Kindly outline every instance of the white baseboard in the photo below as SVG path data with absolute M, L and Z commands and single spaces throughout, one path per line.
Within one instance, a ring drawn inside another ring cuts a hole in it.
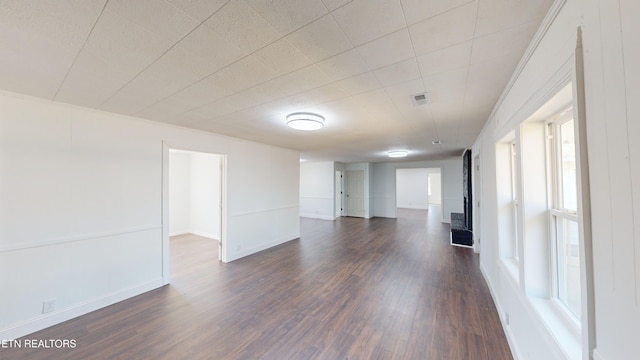
M 501 305 L 497 300 L 497 294 L 495 289 L 492 283 L 486 273 L 484 266 L 480 263 L 480 270 L 483 277 L 488 287 L 499 317 L 506 338 L 514 360 L 524 359 L 523 358 L 516 344 L 514 337 L 506 323 L 502 315 L 504 313 Z
M 179 232 L 173 232 L 169 233 L 169 237 L 177 236 L 186 234 L 190 233 L 187 231 L 181 232 L 177 231 Z
M 336 219 L 335 216 L 322 215 L 318 214 L 304 213 L 302 213 L 298 215 L 300 216 L 300 217 L 316 219 L 327 220 L 334 220 Z
M 226 260 L 229 262 L 242 258 L 273 247 L 290 241 L 295 240 L 300 238 L 300 234 L 298 233 L 282 238 L 282 239 L 265 244 L 249 249 L 238 252 L 234 254 Z
M 220 235 L 218 234 L 216 234 L 205 232 L 204 232 L 195 231 L 190 233 L 196 235 L 201 236 L 207 238 L 216 240 L 220 240 Z
M 25 321 L 0 330 L 0 339 L 10 340 L 14 340 L 41 330 L 105 307 L 163 286 L 163 280 L 159 278 L 143 284 L 111 293 L 99 298 L 93 299 L 83 303 L 80 303 L 74 306 L 56 311 L 31 319 Z

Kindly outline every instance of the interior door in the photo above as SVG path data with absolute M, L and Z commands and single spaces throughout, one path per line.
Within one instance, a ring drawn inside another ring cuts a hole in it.
M 347 205 L 346 209 L 347 211 L 345 215 L 355 217 L 364 217 L 365 214 L 364 209 L 364 171 L 361 170 L 346 171 L 346 201 Z
M 342 171 L 336 171 L 335 176 L 335 218 L 341 217 L 344 215 L 343 210 L 343 176 Z

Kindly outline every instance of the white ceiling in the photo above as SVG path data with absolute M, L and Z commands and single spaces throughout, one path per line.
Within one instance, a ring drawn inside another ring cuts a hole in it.
M 300 150 L 303 158 L 312 160 L 361 161 L 387 161 L 386 152 L 397 148 L 411 151 L 408 160 L 436 159 L 459 154 L 474 141 L 553 0 L 131 0 L 0 0 L 0 87 L 4 89 L 50 99 Z M 318 132 L 303 132 L 287 128 L 284 116 L 299 111 L 314 111 L 326 117 L 326 126 Z M 411 103 L 410 95 L 428 91 L 432 103 L 416 107 Z M 433 145 L 431 140 L 440 140 L 442 145 Z

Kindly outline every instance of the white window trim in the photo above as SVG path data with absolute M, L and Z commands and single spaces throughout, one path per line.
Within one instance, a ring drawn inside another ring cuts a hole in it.
M 508 217 L 509 221 L 499 221 L 498 227 L 499 245 L 499 259 L 501 266 L 510 277 L 517 284 L 521 284 L 521 263 L 518 256 L 521 244 L 520 240 L 521 236 L 520 231 L 516 225 L 520 223 L 519 215 L 520 211 L 520 205 L 518 200 L 514 198 L 514 194 L 520 194 L 519 173 L 518 163 L 514 157 L 514 146 L 518 147 L 517 138 L 517 131 L 514 130 L 500 140 L 496 142 L 498 178 L 504 180 L 498 190 L 498 202 L 503 210 L 509 213 Z
M 517 138 L 511 142 L 510 147 L 511 154 L 510 158 L 511 176 L 511 188 L 512 204 L 511 202 L 512 209 L 514 237 L 512 246 L 513 246 L 512 260 L 514 261 L 517 267 L 520 261 L 520 256 L 519 254 L 522 246 L 521 242 L 520 229 L 521 226 L 520 221 L 520 214 L 521 210 L 519 207 L 520 192 L 519 171 L 518 167 L 519 163 L 517 156 L 519 150 L 518 147 Z
M 561 187 L 558 183 L 559 177 L 561 156 L 558 150 L 561 145 L 557 129 L 563 124 L 573 119 L 572 107 L 564 110 L 549 120 L 545 122 L 547 140 L 547 174 L 549 191 L 548 192 L 548 202 L 550 205 L 548 222 L 549 226 L 549 231 L 551 270 L 549 304 L 556 316 L 571 334 L 579 338 L 581 335 L 581 320 L 573 314 L 569 308 L 557 297 L 559 296 L 558 271 L 557 266 L 558 262 L 557 253 L 556 222 L 554 218 L 559 218 L 569 220 L 579 224 L 579 218 L 577 212 L 572 210 L 562 208 L 558 205 L 562 203 L 563 196 Z M 579 154 L 576 150 L 576 158 Z M 554 132 L 550 131 L 553 126 Z

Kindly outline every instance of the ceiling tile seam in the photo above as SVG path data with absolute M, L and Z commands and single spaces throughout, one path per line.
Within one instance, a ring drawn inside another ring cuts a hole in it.
M 382 86 L 382 88 L 384 92 L 387 97 L 391 102 L 396 110 L 398 114 L 402 115 L 402 111 L 401 110 L 396 103 L 396 102 L 393 98 L 389 93 L 386 86 Z M 371 72 L 378 82 L 379 83 L 381 83 L 374 71 Z
M 279 33 L 282 37 L 281 38 L 285 37 L 299 30 L 320 19 L 325 16 L 330 12 L 328 10 L 325 5 L 325 10 L 327 10 L 327 13 L 323 14 L 323 15 L 304 24 L 292 30 L 285 34 L 283 34 L 274 27 L 268 20 L 264 18 L 258 9 L 256 9 L 249 4 L 245 1 L 243 0 L 239 0 L 242 1 L 250 8 L 263 20 L 268 24 L 273 27 L 275 31 Z M 321 2 L 324 6 L 324 2 L 321 1 Z M 276 41 L 279 40 L 278 38 Z
M 471 0 L 471 1 L 455 6 L 454 7 L 440 13 L 428 17 L 416 22 L 409 24 L 406 20 L 406 15 L 405 18 L 405 23 L 409 26 L 413 26 L 421 23 L 427 21 L 431 20 L 440 16 L 445 15 L 454 11 L 462 7 L 467 6 L 471 3 L 475 1 L 478 4 L 480 0 Z M 402 6 L 402 2 L 406 0 L 400 0 Z M 403 8 L 403 16 L 404 14 L 404 6 Z
M 199 109 L 212 104 L 225 98 L 236 95 L 244 91 L 249 90 L 266 83 L 305 68 L 316 65 L 318 63 L 327 60 L 331 58 L 355 49 L 360 59 L 365 64 L 376 80 L 378 86 L 376 89 L 380 88 L 385 89 L 385 93 L 390 99 L 396 108 L 396 110 L 400 111 L 395 103 L 377 77 L 373 71 L 379 69 L 386 67 L 384 66 L 379 67 L 372 69 L 364 60 L 357 47 L 354 46 L 352 41 L 346 34 L 342 28 L 337 20 L 333 16 L 333 12 L 328 10 L 325 4 L 325 9 L 327 10 L 328 14 L 332 16 L 333 19 L 342 32 L 353 47 L 352 49 L 348 49 L 341 52 L 333 55 L 326 58 L 321 59 L 315 62 L 307 57 L 300 49 L 298 49 L 307 59 L 311 61 L 311 64 L 291 71 L 287 73 L 284 73 L 271 79 L 261 82 L 240 91 L 235 92 L 224 97 L 219 99 L 215 99 L 208 102 L 202 105 L 197 106 L 186 110 L 176 115 L 177 116 L 182 115 L 188 112 Z M 238 59 L 222 68 L 206 76 L 201 79 L 189 84 L 173 93 L 138 111 L 133 115 L 139 114 L 147 110 L 156 104 L 169 98 L 191 86 L 199 82 L 203 81 L 207 79 L 230 66 L 231 66 L 240 61 L 271 45 L 276 42 L 297 31 L 314 22 L 327 15 L 326 14 L 305 24 L 293 30 L 279 38 L 267 44 L 262 47 L 257 49 L 253 52 L 243 57 Z M 406 17 L 403 10 L 403 16 L 405 16 L 405 26 L 398 30 L 391 32 L 393 33 L 407 29 L 413 47 L 413 39 L 411 38 L 411 34 L 408 28 L 406 21 Z M 359 45 L 359 47 L 363 46 L 378 40 L 390 34 L 386 34 L 371 40 Z M 280 98 L 275 100 L 269 101 L 251 106 L 251 108 L 265 104 L 283 99 L 284 98 Z M 257 15 L 266 21 L 258 11 L 245 2 L 245 4 L 255 11 Z M 345 98 L 348 98 L 366 93 L 372 90 L 366 90 L 368 91 L 359 92 L 355 94 L 351 95 Z M 300 94 L 313 89 L 309 89 L 304 91 L 292 94 L 287 96 L 294 96 Z M 322 85 L 323 86 L 333 84 L 346 79 L 342 79 Z M 224 5 L 213 14 L 210 17 L 214 15 L 231 1 L 227 1 Z M 431 116 L 434 123 L 434 128 L 437 133 L 437 128 L 435 128 L 435 120 L 432 113 Z M 320 68 L 318 68 L 320 72 L 328 76 L 330 76 Z M 408 60 L 409 58 L 396 62 L 395 64 Z M 330 101 L 318 103 L 321 105 L 331 102 Z M 243 110 L 237 110 L 228 114 L 232 114 Z M 207 18 L 201 23 L 203 24 L 209 19 Z M 340 7 L 341 8 L 349 3 L 346 3 Z M 415 58 L 415 46 L 413 50 Z M 183 40 L 181 39 L 177 43 Z M 423 78 L 422 74 L 420 78 Z M 317 89 L 318 87 L 312 88 Z M 364 74 L 361 73 L 357 75 Z M 394 65 L 390 64 L 389 66 Z M 189 35 L 187 34 L 185 37 Z M 294 47 L 296 46 L 292 44 Z M 423 85 L 424 88 L 424 82 Z
M 66 81 L 71 71 L 74 67 L 80 55 L 84 49 L 96 26 L 101 18 L 107 5 L 110 0 L 105 0 L 101 10 L 84 40 L 80 48 L 76 54 L 74 58 L 66 72 L 51 100 L 55 100 Z
M 364 60 L 351 39 L 346 33 L 338 21 L 333 14 L 336 11 L 344 7 L 353 2 L 353 0 L 348 1 L 333 10 L 329 10 L 324 0 L 321 0 L 322 3 L 335 23 L 338 27 L 341 32 L 351 45 L 351 48 L 330 56 L 326 58 L 318 60 L 316 63 L 322 62 L 332 58 L 343 54 L 349 51 L 355 50 L 358 57 L 367 68 L 371 72 L 372 71 L 369 66 Z M 328 74 L 320 68 L 318 69 L 326 75 L 331 76 Z M 354 75 L 354 76 L 361 75 L 367 72 L 363 72 Z M 381 87 L 381 84 L 376 77 L 376 80 Z M 346 78 L 341 80 L 349 79 L 349 77 Z M 338 85 L 337 86 L 345 90 Z
M 250 90 L 274 80 L 276 80 L 292 73 L 306 68 L 315 66 L 315 62 L 307 65 L 287 73 L 282 74 L 272 78 L 255 84 L 251 86 L 224 96 L 221 98 L 217 98 L 207 102 L 204 104 L 194 107 L 188 109 L 175 115 L 176 116 L 182 115 L 188 112 L 203 108 L 204 107 L 229 97 L 237 95 L 245 91 Z M 183 88 L 147 107 L 135 113 L 134 116 L 148 109 L 156 104 L 169 98 L 183 90 L 195 84 L 205 80 L 228 67 L 227 66 L 203 78 Z M 271 100 L 248 107 L 250 108 L 271 102 Z M 245 58 L 246 56 L 228 65 L 232 65 Z M 286 97 L 295 95 L 305 92 L 303 91 L 291 95 L 287 95 Z M 324 86 L 337 82 L 335 81 L 322 85 Z M 232 112 L 229 114 L 239 111 L 239 110 Z
M 209 101 L 201 105 L 189 108 L 186 110 L 174 115 L 176 117 L 208 106 L 214 103 L 239 94 L 245 91 L 253 89 L 257 87 L 290 74 L 295 71 L 297 71 L 316 65 L 312 63 L 308 65 L 288 73 L 282 74 L 268 80 L 255 84 L 251 86 L 224 96 L 221 98 L 217 98 Z M 202 79 L 197 81 L 178 91 L 137 112 L 133 115 L 139 114 L 155 105 L 155 104 L 167 99 L 192 85 L 202 81 L 219 72 L 218 70 Z M 281 100 L 282 98 L 277 99 L 255 104 L 246 108 L 233 111 L 224 115 L 232 114 L 237 112 L 266 104 L 270 102 Z M 305 92 L 311 90 L 311 89 L 285 96 L 286 97 L 297 95 Z M 325 86 L 332 83 L 321 85 Z
M 193 7 L 186 7 L 184 10 L 178 7 L 170 1 L 166 0 L 164 0 L 165 3 L 181 13 L 185 16 L 201 24 L 205 21 L 201 21 L 187 13 L 186 10 L 191 8 Z M 226 3 L 220 7 L 220 9 L 226 5 Z M 219 9 L 215 11 L 217 12 Z
M 153 61 L 140 71 L 110 96 L 97 106 L 97 108 L 100 108 L 115 96 L 119 93 L 126 87 L 134 81 L 143 73 L 165 56 L 166 54 L 177 46 L 187 37 L 200 27 L 209 19 L 218 13 L 224 7 L 231 2 L 231 0 L 227 0 L 224 5 L 223 5 L 204 20 L 192 29 L 181 38 L 176 41 L 170 46 L 161 54 Z M 146 108 L 142 110 L 146 110 Z
M 465 87 L 463 96 L 462 105 L 466 104 L 467 94 L 468 94 L 469 80 L 470 72 L 471 60 L 473 56 L 473 52 L 476 42 L 476 35 L 478 22 L 479 12 L 479 0 L 476 3 L 476 15 L 474 25 L 474 30 L 472 39 L 471 49 L 469 53 L 469 57 L 467 63 L 467 71 L 465 83 Z M 460 132 L 463 120 L 462 115 L 459 115 L 458 125 L 456 131 L 456 144 L 460 144 Z
M 400 9 L 402 12 L 402 20 L 404 21 L 405 29 L 407 29 L 407 35 L 409 35 L 409 41 L 411 44 L 411 51 L 413 54 L 413 58 L 418 68 L 418 74 L 420 77 L 420 83 L 422 83 L 422 92 L 427 92 L 427 88 L 424 82 L 424 77 L 422 74 L 422 70 L 418 61 L 418 57 L 416 54 L 416 48 L 413 42 L 407 21 L 407 14 L 405 13 L 404 6 L 401 0 L 399 4 L 400 4 Z M 385 86 L 384 90 L 387 95 L 393 103 L 393 105 L 400 114 L 402 114 L 402 112 L 387 90 Z M 435 123 L 433 123 L 433 128 L 436 133 L 436 137 L 439 138 L 438 133 L 438 129 L 435 125 Z M 433 114 L 430 106 L 429 109 L 429 114 L 431 117 L 431 121 L 433 122 Z M 377 76 L 374 71 L 373 75 L 377 77 Z M 409 60 L 406 59 L 402 61 Z
M 321 2 L 325 9 L 326 13 L 319 17 L 310 21 L 309 22 L 298 27 L 285 34 L 280 33 L 280 31 L 276 30 L 281 36 L 281 38 L 277 39 L 248 55 L 249 56 L 256 52 L 261 50 L 278 41 L 282 39 L 286 40 L 288 43 L 296 49 L 313 65 L 317 63 L 331 58 L 332 57 L 342 54 L 353 49 L 354 47 L 347 35 L 344 32 L 326 5 L 323 0 L 319 1 Z M 338 26 L 345 37 L 348 39 L 352 46 L 352 48 L 343 51 L 337 54 L 332 55 L 315 61 L 308 56 L 304 51 L 293 44 L 287 37 L 292 34 L 317 21 L 328 15 L 332 15 L 331 16 L 334 21 Z M 247 1 L 241 0 L 249 7 L 263 20 L 268 24 L 272 25 L 261 15 L 259 11 L 246 2 Z M 291 71 L 282 75 L 287 75 L 293 72 L 305 68 L 303 67 Z M 333 11 L 341 8 L 351 2 L 351 0 Z M 328 76 L 322 69 L 318 68 L 322 73 Z
M 402 11 L 404 23 L 408 33 L 412 49 L 414 59 L 416 59 L 416 61 L 423 89 L 423 92 L 427 93 L 428 91 L 420 65 L 417 61 L 418 58 L 416 53 L 414 40 L 411 34 L 408 24 L 405 10 L 401 0 L 400 5 Z M 437 125 L 436 124 L 435 118 L 432 107 L 427 103 L 428 110 L 431 120 L 436 139 L 434 140 L 440 140 L 440 137 Z M 442 144 L 441 143 L 437 145 L 442 148 Z
M 475 28 L 474 31 L 474 35 L 473 40 L 486 38 L 506 31 L 515 30 L 513 29 L 524 27 L 533 24 L 540 24 L 540 19 L 542 18 L 536 18 L 536 20 L 529 21 L 522 23 L 514 25 L 504 27 L 498 30 L 481 35 L 476 37 L 475 32 Z M 477 27 L 477 23 L 476 21 L 476 25 Z
M 444 47 L 437 48 L 434 50 L 429 51 L 424 53 L 416 57 L 420 57 L 428 55 L 442 51 L 448 49 L 455 47 L 474 40 L 473 38 L 469 38 L 471 39 L 461 40 L 457 42 L 447 43 L 448 44 Z M 412 33 L 410 28 L 409 31 L 410 37 Z
M 285 97 L 258 103 L 242 109 L 234 110 L 228 113 L 222 115 L 218 115 L 208 119 L 208 121 L 229 116 L 242 111 L 248 110 L 271 103 L 277 102 L 287 97 L 291 97 L 305 93 L 305 92 L 320 88 L 324 86 L 335 84 L 341 81 L 342 80 L 335 81 L 313 88 L 287 95 Z M 367 93 L 379 90 L 384 87 L 377 87 L 377 88 L 355 93 L 351 95 L 331 100 L 317 102 L 317 103 L 312 106 L 320 106 L 341 100 L 353 98 Z M 186 110 L 173 116 L 177 117 L 192 111 L 200 109 L 229 97 L 240 94 L 243 90 L 224 97 L 210 101 L 205 104 Z M 264 83 L 264 82 L 245 89 L 246 90 L 251 89 Z M 306 67 L 315 65 L 311 64 Z M 392 103 L 393 99 L 391 99 Z
M 147 110 L 156 104 L 163 101 L 188 88 L 193 85 L 205 80 L 225 69 L 248 57 L 282 39 L 299 30 L 323 17 L 327 15 L 327 13 L 321 17 L 313 20 L 304 25 L 301 26 L 287 33 L 281 37 L 265 45 L 246 55 L 207 75 L 202 78 L 187 85 L 181 88 L 169 95 L 142 109 L 133 115 L 139 114 Z M 350 38 L 346 34 L 342 28 L 339 23 L 333 16 L 333 12 L 328 12 L 332 17 L 335 22 L 350 43 L 354 47 L 335 54 L 327 57 L 314 62 L 314 61 L 308 58 L 302 51 L 292 44 L 295 48 L 299 50 L 307 59 L 311 61 L 311 64 L 291 71 L 287 73 L 284 73 L 276 77 L 271 79 L 254 85 L 246 89 L 241 90 L 248 90 L 265 83 L 279 78 L 280 77 L 290 74 L 294 72 L 316 64 L 355 49 L 362 62 L 366 65 L 370 72 L 384 67 L 384 66 L 373 69 L 365 62 L 360 53 L 354 45 Z M 221 99 L 215 99 L 203 105 L 191 108 L 177 115 L 180 115 L 190 111 L 195 110 L 208 105 Z M 363 46 L 380 39 L 388 35 L 390 35 L 386 34 L 379 37 L 366 42 L 358 46 Z M 260 14 L 260 13 L 248 4 L 247 5 L 256 12 L 256 14 L 266 21 Z M 226 4 L 216 11 L 216 13 L 230 2 L 230 0 L 225 3 Z M 409 28 L 405 27 L 393 32 L 401 31 Z M 318 68 L 324 75 L 330 76 L 325 72 L 319 68 Z M 383 87 L 380 83 L 378 79 L 376 78 L 379 87 Z M 226 96 L 231 96 L 236 95 L 239 91 Z M 342 79 L 325 85 L 331 84 L 346 79 Z M 209 19 L 207 18 L 201 23 L 203 24 Z M 183 39 L 181 39 L 176 43 L 180 43 Z M 340 7 L 340 8 L 348 4 L 347 3 Z M 210 17 L 216 14 L 214 12 Z M 399 62 L 408 60 L 404 59 Z M 158 61 L 158 58 L 154 63 Z M 123 89 L 119 89 L 118 92 L 121 90 Z M 99 105 L 102 106 L 104 103 Z M 185 37 L 189 35 L 188 33 Z M 135 78 L 131 80 L 132 82 Z M 105 102 L 109 100 L 108 98 Z M 364 73 L 360 73 L 359 75 Z
M 267 44 L 262 47 L 257 49 L 253 52 L 239 59 L 212 73 L 182 88 L 167 96 L 144 108 L 133 114 L 135 115 L 139 114 L 147 110 L 156 104 L 165 100 L 169 98 L 191 86 L 199 82 L 203 81 L 207 79 L 228 67 L 248 57 L 282 39 L 289 41 L 285 38 L 289 35 L 318 20 L 327 15 L 331 15 L 331 16 L 345 37 L 349 42 L 351 44 L 352 48 L 319 60 L 315 62 L 311 59 L 299 49 L 295 45 L 291 44 L 293 46 L 301 52 L 301 53 L 312 63 L 308 65 L 277 76 L 273 78 L 253 85 L 247 88 L 228 95 L 222 98 L 212 100 L 206 103 L 186 110 L 182 112 L 175 115 L 175 116 L 179 116 L 195 110 L 200 109 L 204 107 L 212 104 L 217 101 L 221 100 L 228 97 L 236 95 L 244 91 L 252 89 L 256 87 L 290 74 L 296 71 L 310 67 L 315 65 L 318 63 L 329 59 L 355 49 L 360 59 L 366 65 L 370 72 L 372 72 L 371 68 L 362 57 L 362 56 L 354 45 L 350 38 L 346 34 L 342 28 L 339 23 L 334 17 L 332 11 L 329 11 L 323 1 L 321 1 L 328 13 L 320 17 L 309 22 L 308 23 L 297 28 L 284 35 L 283 36 L 281 32 L 282 37 L 275 40 Z M 335 84 L 341 88 L 337 83 L 346 79 L 341 79 L 322 85 L 323 86 Z M 258 11 L 245 2 L 243 1 L 245 4 L 255 11 L 257 15 L 267 22 Z M 266 104 L 270 102 L 281 100 L 281 98 L 275 100 L 269 101 L 251 106 L 250 108 L 261 105 Z M 384 88 L 377 77 L 373 74 L 379 86 L 375 89 Z M 287 96 L 292 96 L 297 95 L 303 93 L 312 89 L 309 89 L 304 91 L 292 94 Z M 361 46 L 377 40 L 385 36 L 384 34 L 383 36 L 362 44 Z M 331 77 L 324 71 L 318 67 L 318 70 L 328 77 Z M 346 98 L 359 95 L 369 91 L 364 91 L 347 97 Z M 230 2 L 228 1 L 221 8 L 216 11 L 216 13 Z M 331 101 L 318 103 L 321 105 Z M 407 61 L 409 59 L 405 59 L 398 62 Z M 231 114 L 242 110 L 238 110 L 230 113 Z M 204 24 L 208 19 L 208 18 L 201 23 Z M 348 4 L 349 2 L 341 6 L 340 8 Z M 313 88 L 313 89 L 317 89 L 319 87 Z M 182 41 L 182 38 L 178 42 Z M 364 73 L 362 73 L 356 75 L 360 75 Z M 211 15 L 212 17 L 215 13 Z M 384 67 L 379 67 L 379 69 Z M 108 98 L 105 102 L 109 100 Z M 401 31 L 401 29 L 397 31 Z M 189 35 L 187 34 L 185 37 Z
M 329 10 L 325 2 L 325 0 L 321 0 L 322 3 L 325 7 L 329 13 L 332 13 L 344 7 L 353 2 L 353 0 L 350 0 L 341 5 L 336 8 L 332 10 Z
M 301 53 L 303 57 L 309 61 L 309 63 L 307 66 L 315 64 L 314 60 L 310 59 L 308 56 L 292 43 L 291 42 L 286 36 L 284 36 L 279 39 L 258 50 L 258 51 L 263 49 L 273 44 L 278 41 L 283 40 L 287 42 L 290 45 Z M 287 75 L 294 72 L 299 70 L 305 67 L 306 66 L 301 66 L 303 67 L 296 68 L 290 71 L 283 74 L 283 75 Z M 272 71 L 277 72 L 277 70 L 273 68 L 270 68 L 269 65 L 265 64 L 259 59 L 257 60 L 261 62 L 261 63 L 272 70 Z M 253 55 L 255 52 L 249 55 L 249 56 Z
M 221 115 L 215 116 L 209 119 L 209 121 L 238 113 L 242 111 L 250 110 L 263 105 L 271 103 L 275 103 L 285 98 L 290 97 L 296 96 L 304 93 L 308 91 L 314 90 L 324 86 L 334 84 L 339 81 L 335 81 L 318 87 L 294 93 L 281 98 L 271 100 L 255 104 L 245 108 L 231 111 L 231 112 Z M 376 89 L 359 92 L 348 96 L 343 97 L 338 100 L 336 99 L 324 101 L 317 102 L 312 106 L 320 106 L 324 105 L 341 100 L 352 98 L 366 93 L 379 90 L 377 87 Z M 236 95 L 241 92 L 237 92 L 226 97 L 214 100 L 207 103 L 203 105 L 192 108 L 175 115 L 176 117 L 187 113 L 191 111 L 197 110 L 207 106 L 231 96 Z
M 346 33 L 340 23 L 335 17 L 331 11 L 330 13 L 331 17 L 337 25 L 340 30 L 351 45 L 353 47 L 350 49 L 333 56 L 337 56 L 344 53 L 348 51 L 355 50 L 356 53 L 361 62 L 365 65 L 369 73 L 372 73 L 379 87 L 383 87 L 381 83 L 374 73 L 370 66 L 364 59 L 362 55 L 358 49 L 354 44 L 352 40 Z M 350 1 L 337 8 L 339 9 L 343 7 L 352 2 Z M 384 35 L 367 43 L 371 42 L 386 36 Z M 332 58 L 330 57 L 319 61 L 323 61 Z M 339 85 L 336 85 L 344 90 L 347 90 Z M 366 43 L 359 45 L 360 46 L 366 45 Z M 362 73 L 355 75 L 357 76 L 367 72 Z M 347 78 L 342 80 L 349 79 Z
M 353 49 L 348 49 L 337 54 L 319 60 L 315 62 L 307 56 L 304 52 L 294 45 L 290 43 L 286 37 L 303 28 L 327 15 L 331 13 L 326 7 L 327 13 L 285 34 L 280 33 L 277 29 L 273 29 L 282 36 L 257 49 L 213 72 L 179 89 L 171 94 L 140 110 L 133 115 L 136 115 L 147 110 L 156 104 L 165 100 L 190 87 L 193 85 L 205 80 L 225 69 L 235 64 L 260 51 L 280 40 L 285 39 L 304 56 L 310 61 L 309 65 L 288 72 L 266 81 L 254 85 L 244 90 L 248 90 L 272 80 L 274 80 L 282 76 L 290 74 L 294 72 L 316 64 L 317 63 L 329 59 L 334 56 L 342 54 Z M 268 24 L 272 25 L 261 15 L 259 11 L 254 8 L 243 0 L 242 1 L 250 8 L 262 19 Z M 195 110 L 219 100 L 217 99 L 209 102 L 201 106 L 197 106 L 177 115 L 180 115 L 190 111 Z M 228 0 L 227 2 L 201 23 L 202 26 L 209 18 L 213 16 L 232 0 Z M 191 33 L 191 32 L 177 42 L 178 44 Z M 257 60 L 268 68 L 270 67 L 259 60 Z M 237 95 L 238 92 L 228 95 L 229 96 Z M 320 69 L 321 72 L 328 76 L 325 72 Z M 200 25 L 192 30 L 193 31 L 199 27 Z M 121 88 L 116 93 L 123 89 Z M 324 2 L 320 2 L 324 5 Z M 164 56 L 164 52 L 161 56 Z M 158 58 L 154 63 L 158 61 Z M 105 102 L 109 100 L 108 98 Z M 99 105 L 101 106 L 105 103 Z
M 288 33 L 281 38 L 285 40 L 292 46 L 297 50 L 313 65 L 321 61 L 323 61 L 332 57 L 333 56 L 337 56 L 338 54 L 330 56 L 326 58 L 316 61 L 315 61 L 308 56 L 304 51 L 292 43 L 291 42 L 287 37 L 297 31 L 321 19 L 326 16 L 330 15 L 331 14 L 326 14 L 321 17 L 312 21 L 305 25 L 295 30 Z M 344 51 L 340 53 L 340 54 L 350 50 L 352 49 L 348 49 Z M 300 69 L 297 69 L 287 73 L 288 74 Z M 319 70 L 324 73 L 321 69 Z M 329 75 L 325 73 L 325 75 L 327 75 L 328 76 Z M 323 5 L 325 4 L 322 1 Z M 325 8 L 326 10 L 326 5 Z

